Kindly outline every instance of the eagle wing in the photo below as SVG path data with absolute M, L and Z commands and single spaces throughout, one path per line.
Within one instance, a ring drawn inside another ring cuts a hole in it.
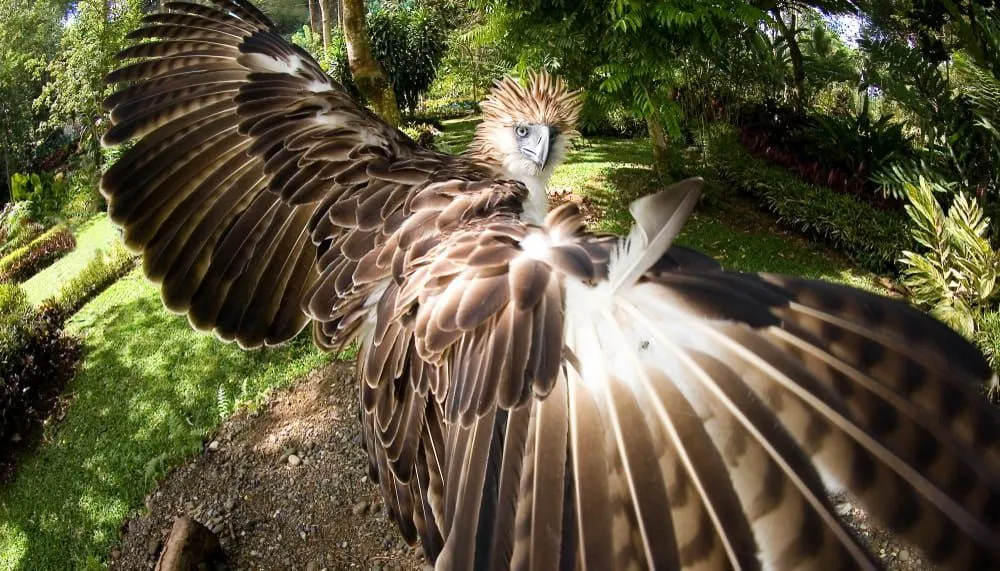
M 114 124 L 103 139 L 108 146 L 138 139 L 100 181 L 112 221 L 123 228 L 125 245 L 142 252 L 145 275 L 162 287 L 162 299 L 169 310 L 187 314 L 193 326 L 246 347 L 278 344 L 296 335 L 310 320 L 302 309 L 313 285 L 321 279 L 344 287 L 337 291 L 351 302 L 363 298 L 364 278 L 375 280 L 370 271 L 355 282 L 358 289 L 351 297 L 342 294 L 364 254 L 406 219 L 404 202 L 414 189 L 445 181 L 457 193 L 469 182 L 487 180 L 491 174 L 469 160 L 424 150 L 351 99 L 305 51 L 269 31 L 270 21 L 247 1 L 219 1 L 213 6 L 184 2 L 166 2 L 167 12 L 151 14 L 130 37 L 140 41 L 117 56 L 128 63 L 108 76 L 107 80 L 123 87 L 104 102 Z M 336 309 L 347 316 L 356 309 L 347 302 Z M 352 331 L 342 331 L 335 340 L 351 336 Z M 317 309 L 326 316 L 331 307 Z
M 108 100 L 114 124 L 105 142 L 139 139 L 101 181 L 113 221 L 121 225 L 128 245 L 143 252 L 146 275 L 160 283 L 167 308 L 187 314 L 193 325 L 248 347 L 283 342 L 314 321 L 314 339 L 326 348 L 359 339 L 359 390 L 364 438 L 373 476 L 407 540 L 419 540 L 439 568 L 866 568 L 875 564 L 831 511 L 826 490 L 842 485 L 885 522 L 923 548 L 934 560 L 958 568 L 990 568 L 1000 561 L 1000 421 L 976 389 L 991 374 L 981 355 L 948 328 L 898 302 L 824 283 L 724 271 L 708 258 L 670 244 L 698 196 L 699 183 L 690 180 L 634 206 L 638 226 L 628 239 L 590 235 L 572 205 L 557 209 L 539 226 L 518 219 L 525 188 L 497 179 L 476 163 L 423 150 L 348 98 L 305 52 L 271 32 L 268 20 L 244 0 L 216 0 L 212 6 L 174 1 L 131 36 L 142 41 L 121 54 L 131 62 L 108 78 L 126 85 Z

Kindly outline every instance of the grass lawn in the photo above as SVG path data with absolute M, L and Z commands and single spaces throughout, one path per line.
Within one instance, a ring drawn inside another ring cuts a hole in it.
M 65 419 L 46 434 L 45 444 L 23 461 L 14 483 L 0 490 L 0 569 L 60 569 L 85 566 L 105 559 L 125 516 L 142 505 L 142 500 L 165 470 L 200 450 L 203 437 L 221 422 L 217 409 L 218 388 L 223 385 L 227 393 L 258 401 L 271 388 L 282 386 L 331 359 L 312 347 L 310 336 L 304 334 L 296 344 L 277 350 L 246 352 L 191 329 L 185 318 L 164 311 L 156 290 L 136 271 L 98 296 L 72 319 L 69 330 L 84 337 L 86 353 L 81 371 L 66 389 L 71 403 Z
M 23 460 L 16 480 L 0 491 L 0 569 L 54 569 L 101 566 L 126 515 L 141 507 L 144 496 L 155 486 L 155 478 L 200 450 L 205 435 L 222 421 L 216 402 L 220 385 L 229 395 L 240 394 L 247 401 L 260 402 L 271 388 L 282 386 L 332 358 L 314 350 L 307 334 L 288 348 L 248 353 L 191 330 L 185 318 L 164 311 L 156 291 L 136 270 L 85 306 L 71 321 L 70 330 L 84 338 L 86 353 L 82 370 L 66 389 L 70 405 L 63 421 L 48 429 L 43 446 Z M 777 228 L 775 219 L 741 196 L 721 189 L 710 189 L 678 241 L 711 254 L 733 269 L 778 272 L 866 285 L 871 279 L 838 253 Z M 602 229 L 623 232 L 631 223 L 627 211 L 628 201 L 660 187 L 650 168 L 651 153 L 648 141 L 597 138 L 580 142 L 550 182 L 553 188 L 570 188 L 588 197 L 604 213 Z M 28 283 L 29 295 L 36 300 L 54 292 L 116 234 L 104 217 L 91 221 L 80 234 L 78 250 Z M 477 118 L 446 121 L 444 140 L 455 152 L 463 149 L 471 138 Z
M 770 272 L 839 282 L 881 293 L 885 291 L 874 280 L 874 276 L 840 253 L 778 226 L 776 218 L 762 209 L 752 200 L 734 191 L 709 184 L 700 203 L 677 239 L 677 243 L 696 249 L 712 256 L 730 270 Z M 551 189 L 570 189 L 589 198 L 603 213 L 600 230 L 624 234 L 631 228 L 633 220 L 627 208 L 631 201 L 664 187 L 651 168 L 652 152 L 648 139 L 633 140 L 597 137 L 579 141 L 569 155 L 566 163 L 555 172 L 550 182 Z
M 36 305 L 48 297 L 57 294 L 61 285 L 78 274 L 94 257 L 99 250 L 107 251 L 118 237 L 118 233 L 105 214 L 101 214 L 92 218 L 81 226 L 76 232 L 77 247 L 71 252 L 22 284 L 30 301 Z

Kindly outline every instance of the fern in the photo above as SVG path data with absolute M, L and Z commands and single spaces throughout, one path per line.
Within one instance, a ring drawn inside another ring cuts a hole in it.
M 220 384 L 217 390 L 216 401 L 216 410 L 220 420 L 224 420 L 230 417 L 234 411 L 233 410 L 233 403 L 229 396 L 224 384 Z

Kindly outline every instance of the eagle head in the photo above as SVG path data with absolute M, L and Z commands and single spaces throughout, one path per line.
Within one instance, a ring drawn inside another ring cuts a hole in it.
M 570 91 L 564 81 L 543 71 L 528 71 L 526 86 L 509 77 L 497 82 L 489 95 L 481 104 L 483 119 L 469 148 L 470 155 L 486 163 L 496 166 L 505 176 L 527 183 L 538 180 L 544 186 L 555 167 L 562 163 L 570 140 L 579 134 L 575 128 L 582 103 L 578 91 Z

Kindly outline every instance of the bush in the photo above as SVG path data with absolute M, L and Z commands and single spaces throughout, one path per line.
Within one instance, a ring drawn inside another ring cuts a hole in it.
M 780 221 L 847 253 L 870 270 L 880 272 L 892 269 L 899 253 L 910 246 L 912 241 L 908 233 L 905 217 L 900 212 L 876 209 L 852 196 L 835 192 L 829 188 L 808 184 L 784 169 L 768 165 L 753 156 L 740 144 L 734 129 L 721 123 L 708 127 L 701 135 L 706 178 L 720 179 L 759 198 L 767 208 L 779 216 Z
M 70 199 L 69 186 L 66 181 L 64 173 L 36 173 L 28 174 L 16 173 L 11 176 L 11 195 L 14 202 L 22 201 L 27 203 L 30 218 L 44 224 L 48 224 L 58 219 L 63 209 Z
M 807 182 L 858 195 L 868 201 L 878 204 L 882 200 L 872 176 L 902 158 L 913 156 L 916 151 L 912 140 L 904 134 L 903 124 L 894 120 L 890 113 L 873 120 L 868 97 L 864 97 L 857 112 L 849 115 L 808 114 L 769 103 L 750 106 L 740 112 L 741 141 L 757 156 L 796 173 Z
M 5 205 L 0 212 L 0 257 L 20 247 L 39 236 L 44 230 L 43 226 L 31 220 L 27 202 L 12 202 Z
M 88 302 L 130 271 L 136 264 L 138 257 L 128 252 L 123 245 L 117 242 L 109 253 L 99 252 L 79 274 L 63 285 L 59 292 L 57 302 L 67 316 L 75 313 Z
M 0 442 L 5 442 L 11 434 L 28 432 L 32 424 L 43 417 L 50 399 L 57 395 L 65 382 L 73 375 L 80 353 L 80 345 L 76 339 L 65 334 L 63 328 L 66 315 L 57 305 L 46 303 L 36 310 L 31 307 L 22 289 L 15 284 L 0 284 L 0 320 L 3 326 L 0 330 Z
M 75 248 L 76 244 L 75 238 L 67 227 L 60 225 L 49 230 L 26 245 L 12 252 L 0 260 L 0 282 L 12 281 L 19 282 L 26 280 Z
M 438 137 L 441 135 L 441 131 L 433 125 L 425 123 L 411 123 L 402 127 L 401 130 L 421 147 L 426 149 L 439 150 L 439 141 Z

